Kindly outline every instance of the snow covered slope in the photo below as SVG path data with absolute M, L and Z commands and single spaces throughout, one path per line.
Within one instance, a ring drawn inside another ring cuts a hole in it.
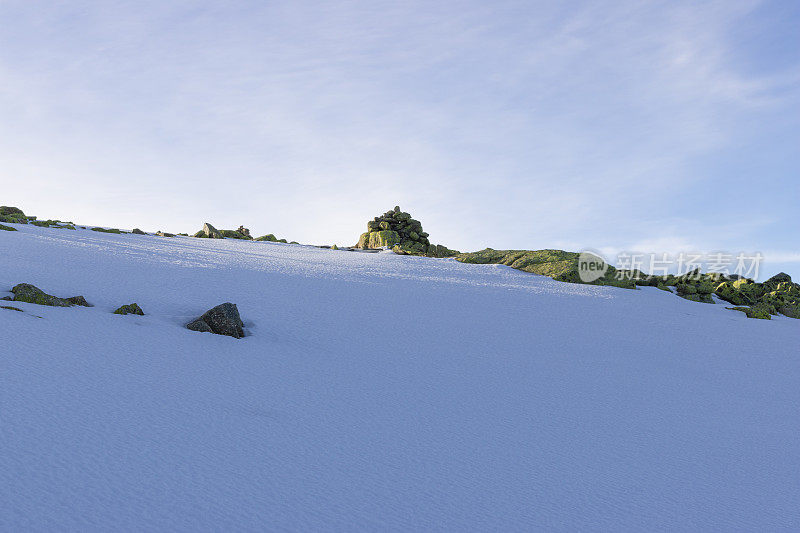
M 800 321 L 784 318 L 761 322 L 717 305 L 692 303 L 655 289 L 632 290 L 565 284 L 499 266 L 384 254 L 365 254 L 263 242 L 101 234 L 17 225 L 19 232 L 0 232 L 0 292 L 24 281 L 58 296 L 84 295 L 94 308 L 51 308 L 14 303 L 26 312 L 0 311 L 0 530 L 545 530 L 799 530 L 800 520 Z M 241 340 L 185 330 L 182 325 L 211 307 L 226 301 L 237 303 L 249 335 Z M 117 316 L 110 311 L 133 301 L 141 305 L 147 316 Z

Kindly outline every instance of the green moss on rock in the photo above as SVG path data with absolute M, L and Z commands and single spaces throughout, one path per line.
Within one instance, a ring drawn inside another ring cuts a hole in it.
M 11 291 L 14 295 L 13 301 L 17 301 L 30 303 L 40 305 L 59 307 L 69 307 L 74 305 L 66 299 L 56 297 L 48 294 L 31 284 L 22 283 L 15 286 Z
M 755 306 L 749 307 L 728 307 L 728 309 L 744 312 L 748 318 L 762 319 L 766 320 L 770 320 L 771 316 L 769 310 L 762 306 L 756 304 Z
M 106 228 L 94 227 L 90 229 L 93 231 L 105 233 L 118 234 L 122 234 L 121 230 L 114 228 Z
M 252 240 L 252 238 L 234 230 L 221 230 L 223 236 L 227 238 L 231 238 L 245 240 Z
M 136 302 L 131 304 L 123 305 L 117 309 L 113 312 L 114 314 L 125 315 L 129 314 L 140 315 L 144 315 L 144 314 L 140 306 Z
M 361 235 L 355 248 L 364 249 L 373 249 L 388 248 L 399 254 L 408 255 L 416 255 L 432 257 L 450 257 L 459 253 L 440 245 L 432 245 L 428 239 L 429 235 L 423 231 L 421 223 L 417 220 L 413 219 L 409 213 L 401 211 L 398 205 L 395 208 L 367 222 L 367 231 Z
M 17 229 L 9 226 L 7 226 L 0 224 L 0 230 L 5 231 L 17 231 Z

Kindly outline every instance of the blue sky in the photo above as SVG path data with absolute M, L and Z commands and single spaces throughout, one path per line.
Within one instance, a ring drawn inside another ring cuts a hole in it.
M 33 214 L 91 224 L 179 232 L 196 232 L 205 220 L 229 229 L 244 224 L 257 234 L 272 233 L 300 242 L 354 244 L 368 219 L 398 204 L 422 221 L 432 240 L 462 250 L 492 248 L 595 248 L 611 256 L 620 250 L 650 252 L 763 252 L 766 275 L 782 270 L 800 279 L 800 3 L 783 1 L 657 2 L 406 1 L 42 2 L 0 0 L 0 203 L 18 205 Z

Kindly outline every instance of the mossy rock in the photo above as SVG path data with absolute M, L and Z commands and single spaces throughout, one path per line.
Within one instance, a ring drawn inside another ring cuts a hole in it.
M 113 312 L 115 314 L 124 315 L 131 314 L 143 316 L 144 314 L 140 306 L 136 302 L 131 304 L 123 305 Z
M 223 237 L 244 240 L 252 240 L 252 238 L 234 230 L 221 230 Z
M 771 316 L 768 310 L 763 307 L 757 305 L 750 307 L 728 307 L 728 309 L 744 312 L 748 318 L 762 319 L 766 320 L 770 320 Z
M 0 230 L 5 231 L 18 231 L 17 229 L 9 226 L 7 226 L 0 224 Z
M 786 304 L 778 308 L 779 312 L 784 315 L 791 318 L 800 319 L 800 303 L 792 303 Z
M 430 244 L 428 233 L 424 232 L 420 222 L 412 218 L 410 214 L 402 211 L 397 207 L 367 222 L 367 231 L 361 235 L 355 247 L 362 249 L 369 249 L 390 248 L 399 254 L 403 254 L 438 257 L 438 247 L 429 252 Z M 447 248 L 443 247 L 442 254 L 446 253 Z
M 425 255 L 428 257 L 440 258 L 444 258 L 453 257 L 459 254 L 460 252 L 456 250 L 452 250 L 442 245 L 436 245 L 432 244 L 428 246 Z
M 12 216 L 11 215 L 26 217 L 25 216 L 24 212 L 19 208 L 11 206 L 0 206 L 0 215 Z
M 138 228 L 135 228 L 131 230 L 132 235 L 133 234 L 142 235 L 146 235 L 146 233 Z
M 26 217 L 17 215 L 0 215 L 0 222 L 11 223 L 24 224 L 28 224 L 28 220 Z
M 586 284 L 580 277 L 578 266 L 579 253 L 551 249 L 543 250 L 496 250 L 488 248 L 481 251 L 456 255 L 455 259 L 460 262 L 476 264 L 503 264 L 522 271 L 547 276 L 559 281 L 582 284 Z M 623 276 L 617 276 L 617 270 L 609 265 L 604 276 L 590 283 L 594 285 L 605 285 L 632 289 L 636 287 L 634 281 Z
M 22 210 L 16 207 L 8 206 L 0 206 L 0 222 L 15 223 L 24 224 L 28 224 L 28 219 Z
M 335 245 L 331 246 L 331 250 L 337 250 L 340 248 L 334 244 Z
M 122 234 L 121 230 L 114 228 L 107 229 L 107 228 L 94 227 L 90 229 L 93 231 L 105 233 L 118 234 Z
M 25 302 L 40 305 L 59 307 L 69 307 L 74 304 L 66 299 L 56 297 L 48 294 L 31 284 L 22 283 L 15 286 L 11 291 L 14 295 L 13 301 Z
M 255 239 L 256 241 L 260 241 L 277 242 L 278 240 L 275 236 L 274 234 L 268 234 L 263 236 L 262 236 Z
M 201 231 L 204 235 L 205 238 L 223 239 L 224 237 L 223 233 L 218 230 L 212 225 L 209 223 L 205 223 Z M 196 233 L 195 236 L 199 236 Z
M 750 305 L 756 302 L 750 297 L 736 288 L 733 282 L 727 281 L 719 284 L 715 289 L 715 294 L 721 299 L 737 306 Z

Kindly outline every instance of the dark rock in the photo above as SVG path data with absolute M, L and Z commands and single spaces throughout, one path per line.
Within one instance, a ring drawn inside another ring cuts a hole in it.
M 124 315 L 131 314 L 143 316 L 144 314 L 141 308 L 135 303 L 131 303 L 133 304 L 124 305 L 115 310 L 113 314 L 117 314 Z
M 21 312 L 23 312 L 23 310 L 12 306 L 0 306 L 0 309 L 4 309 L 16 311 Z
M 249 229 L 242 226 L 240 226 L 236 231 L 244 236 L 249 239 L 252 238 Z
M 186 328 L 196 331 L 210 331 L 216 334 L 230 336 L 236 338 L 240 338 L 244 336 L 243 323 L 240 317 L 237 306 L 232 303 L 224 303 L 211 309 L 205 313 L 199 318 L 188 324 Z M 198 322 L 204 323 L 204 326 Z
M 94 227 L 90 229 L 93 231 L 107 233 L 119 234 L 123 233 L 118 229 L 114 228 L 106 228 Z
M 135 228 L 130 232 L 133 234 L 142 235 L 146 235 L 146 233 L 141 230 L 137 228 Z
M 17 231 L 17 229 L 9 226 L 7 226 L 0 224 L 0 230 L 7 231 Z
M 155 234 L 158 236 L 167 237 L 174 237 L 175 235 L 173 234 L 161 231 L 159 231 Z
M 65 299 L 69 302 L 74 305 L 82 306 L 87 307 L 93 307 L 90 303 L 89 304 L 83 296 L 75 296 Z

